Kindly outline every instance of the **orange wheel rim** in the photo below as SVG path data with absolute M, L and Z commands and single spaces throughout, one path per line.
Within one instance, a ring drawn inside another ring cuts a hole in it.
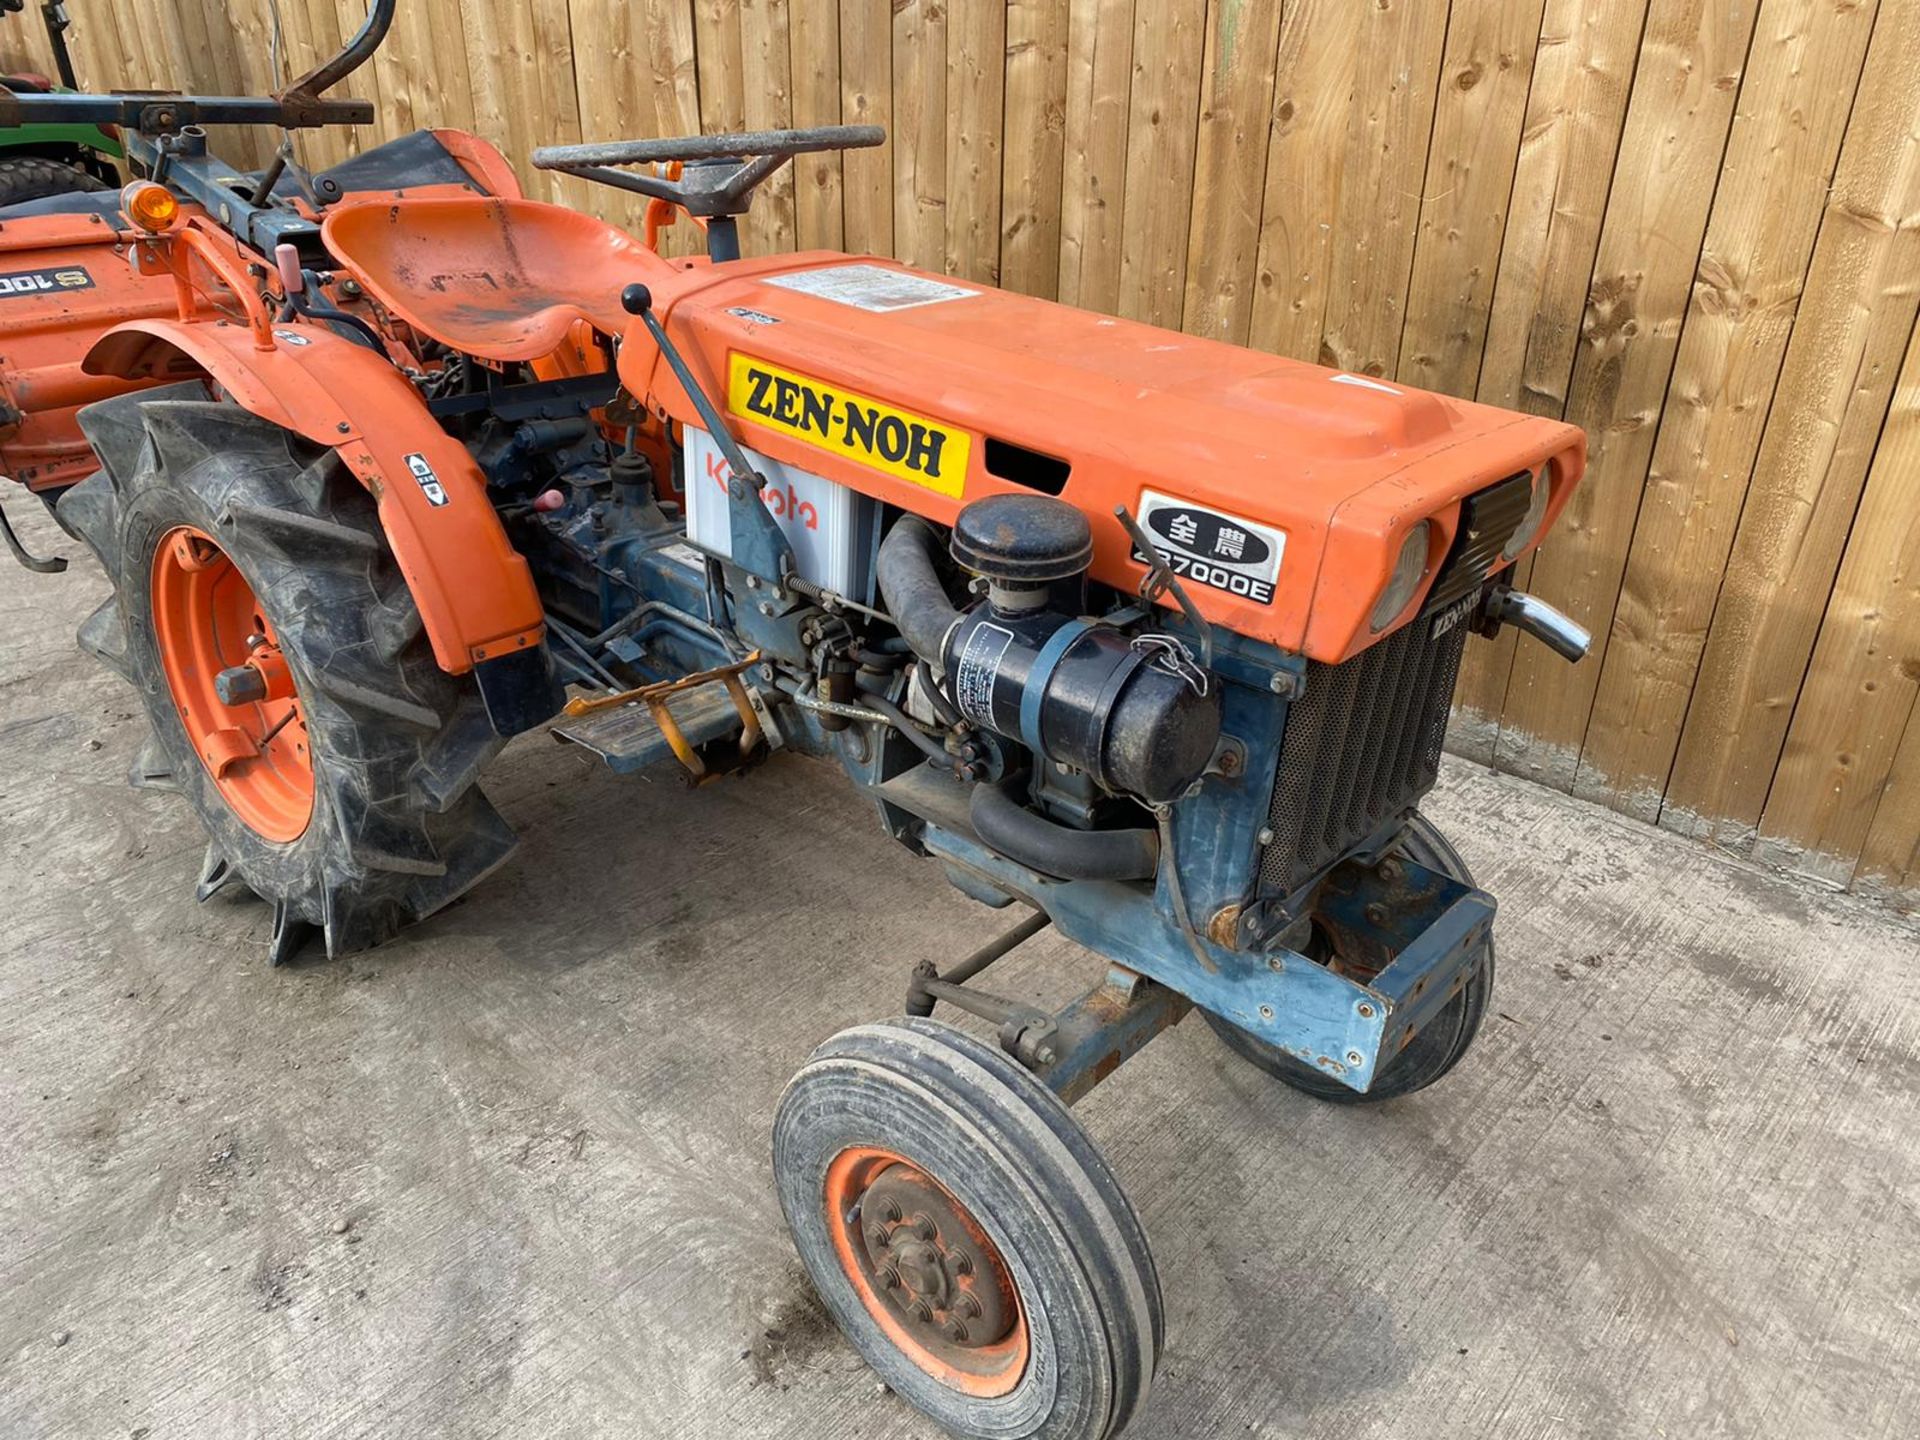
M 228 555 L 203 531 L 182 525 L 163 534 L 153 558 L 151 581 L 152 618 L 160 663 L 173 704 L 189 740 L 227 805 L 245 825 L 270 842 L 288 843 L 304 833 L 312 814 L 314 781 L 306 717 L 273 628 L 260 609 L 252 589 Z M 244 698 L 228 703 L 216 682 L 223 672 L 242 681 Z
M 955 1390 L 979 1398 L 1001 1397 L 1015 1388 L 1027 1368 L 1031 1347 L 1026 1317 L 1003 1257 L 974 1216 L 945 1188 L 906 1158 L 884 1149 L 860 1147 L 841 1152 L 828 1166 L 823 1198 L 836 1255 L 843 1271 L 871 1316 L 896 1347 L 926 1373 Z

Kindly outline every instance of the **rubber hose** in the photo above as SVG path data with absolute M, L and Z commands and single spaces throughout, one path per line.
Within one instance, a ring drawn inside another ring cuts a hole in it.
M 979 838 L 992 848 L 1041 873 L 1060 878 L 1121 881 L 1150 879 L 1156 874 L 1159 852 L 1157 835 L 1150 829 L 1086 831 L 1059 825 L 1024 805 L 1007 782 L 997 786 L 980 783 L 973 788 L 970 804 L 970 819 Z
M 932 555 L 938 540 L 930 527 L 916 517 L 906 516 L 892 527 L 879 549 L 876 579 L 889 611 L 901 633 L 916 654 L 937 668 L 942 665 L 942 647 L 946 636 L 959 617 L 935 571 Z

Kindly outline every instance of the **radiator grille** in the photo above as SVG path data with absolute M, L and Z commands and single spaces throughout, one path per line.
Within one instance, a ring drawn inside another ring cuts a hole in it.
M 1423 616 L 1342 664 L 1309 663 L 1304 696 L 1289 711 L 1269 812 L 1272 840 L 1260 853 L 1260 877 L 1263 894 L 1292 893 L 1398 813 L 1413 806 L 1435 782 L 1451 698 L 1469 626 L 1457 621 L 1438 640 L 1431 635 L 1439 617 Z

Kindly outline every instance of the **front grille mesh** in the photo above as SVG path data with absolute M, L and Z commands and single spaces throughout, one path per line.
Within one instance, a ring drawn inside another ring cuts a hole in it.
M 1437 617 L 1423 616 L 1342 664 L 1309 663 L 1304 696 L 1289 711 L 1269 812 L 1272 840 L 1260 852 L 1261 892 L 1275 896 L 1297 890 L 1398 813 L 1412 807 L 1435 782 L 1452 695 L 1469 626 L 1456 620 L 1442 637 L 1432 638 Z

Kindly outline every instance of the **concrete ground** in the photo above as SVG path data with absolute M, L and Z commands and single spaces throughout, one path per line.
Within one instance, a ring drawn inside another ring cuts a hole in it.
M 525 840 L 515 864 L 424 929 L 374 954 L 268 971 L 264 906 L 190 896 L 202 840 L 180 802 L 122 784 L 143 725 L 130 692 L 73 650 L 72 631 L 105 588 L 88 561 L 61 578 L 0 571 L 0 1436 L 923 1437 L 929 1427 L 877 1385 L 821 1314 L 792 1256 L 772 1194 L 767 1131 L 780 1088 L 814 1045 L 841 1026 L 889 1012 L 912 961 L 956 956 L 1005 925 L 888 841 L 833 771 L 795 758 L 701 792 L 605 774 L 586 755 L 531 736 L 507 751 L 489 788 Z M 1192 1021 L 1161 1039 L 1082 1109 L 1146 1222 L 1164 1281 L 1171 1339 L 1137 1437 L 1914 1436 L 1920 1429 L 1920 933 L 1866 902 L 1816 892 L 1526 784 L 1454 765 L 1430 805 L 1500 901 L 1500 985 L 1482 1041 L 1447 1084 L 1379 1110 L 1329 1109 L 1268 1082 Z M 1004 966 L 1001 984 L 1063 999 L 1093 976 L 1088 956 L 1046 936 Z M 16 491 L 7 505 L 36 546 L 76 552 Z

